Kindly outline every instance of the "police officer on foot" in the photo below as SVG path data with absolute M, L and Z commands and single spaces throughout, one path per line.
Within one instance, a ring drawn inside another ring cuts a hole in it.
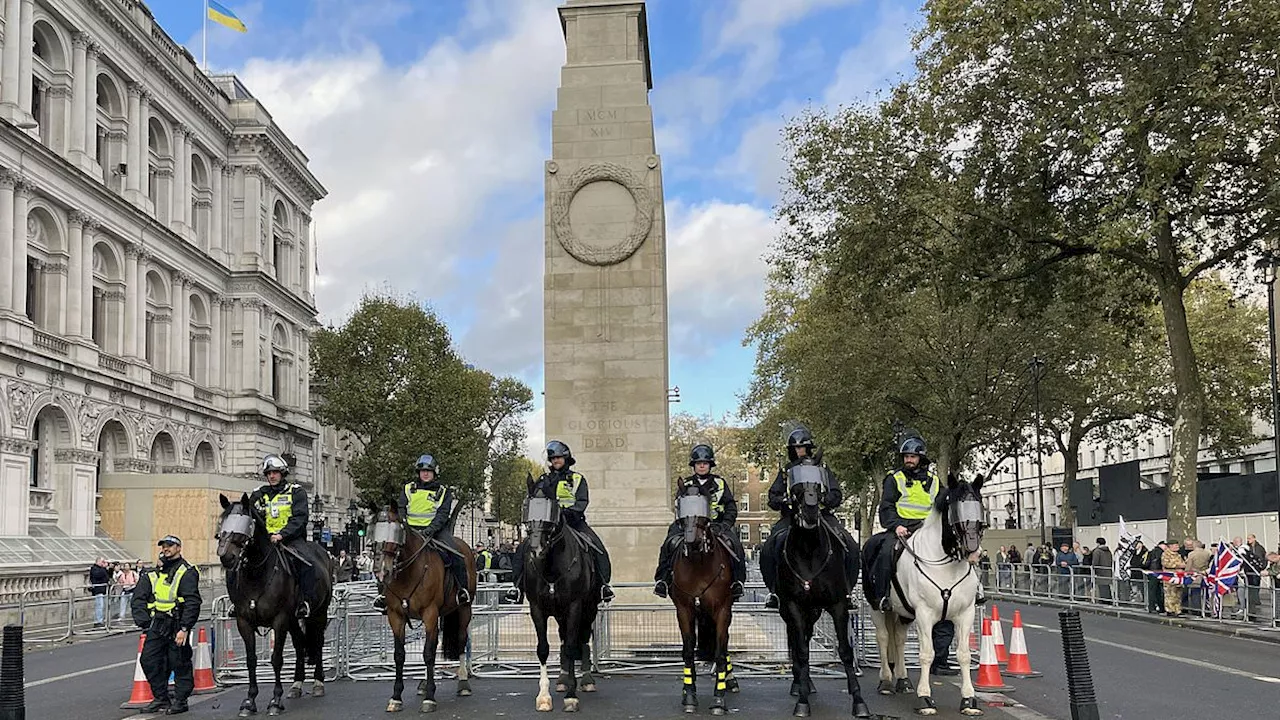
M 266 517 L 266 526 L 272 543 L 283 543 L 287 548 L 305 542 L 310 509 L 306 490 L 301 486 L 286 481 L 290 467 L 280 456 L 272 454 L 265 456 L 260 470 L 268 482 L 255 490 L 249 501 Z M 303 600 L 298 606 L 296 614 L 299 619 L 309 617 L 311 604 L 316 601 L 316 588 L 315 569 L 308 563 L 297 559 L 290 553 L 285 553 L 292 565 L 299 582 Z
M 194 689 L 194 673 L 192 661 L 191 632 L 199 618 L 202 602 L 199 592 L 199 571 L 183 558 L 181 539 L 168 534 L 159 541 L 160 557 L 158 566 L 141 576 L 135 588 L 131 608 L 134 623 L 144 630 L 145 638 L 139 661 L 152 691 L 153 702 L 140 711 L 146 713 L 182 714 L 188 711 L 188 699 Z M 169 676 L 174 676 L 174 693 L 171 700 L 169 690 Z
M 713 533 L 728 540 L 735 556 L 733 567 L 732 597 L 736 600 L 743 596 L 746 577 L 745 557 L 738 534 L 732 530 L 736 522 L 738 511 L 737 504 L 731 490 L 723 478 L 710 472 L 716 465 L 713 448 L 705 444 L 698 444 L 691 449 L 689 465 L 694 470 L 694 474 L 681 480 L 676 493 L 677 500 L 690 488 L 695 488 L 709 500 L 711 526 Z M 660 549 L 658 565 L 655 575 L 654 595 L 664 598 L 668 596 L 676 542 L 683 532 L 682 522 L 678 519 L 669 526 L 667 537 Z
M 529 490 L 528 498 L 538 497 L 555 498 L 560 507 L 565 524 L 588 537 L 591 542 L 597 575 L 602 579 L 601 600 L 606 603 L 614 600 L 614 592 L 610 586 L 611 576 L 611 565 L 607 550 L 593 529 L 586 523 L 585 513 L 589 504 L 589 490 L 585 477 L 570 468 L 576 463 L 569 447 L 561 441 L 553 440 L 545 447 L 549 471 L 541 475 Z M 524 557 L 527 546 L 527 540 L 520 545 L 513 557 L 513 587 L 505 593 L 505 599 L 513 604 L 523 602 L 522 582 Z
M 452 548 L 457 548 L 455 540 L 448 529 L 454 494 L 451 488 L 442 484 L 439 479 L 439 465 L 431 454 L 422 454 L 415 464 L 417 478 L 404 485 L 398 501 L 400 518 L 404 518 L 410 530 L 418 533 L 429 543 L 433 538 Z M 472 600 L 468 591 L 467 571 L 464 560 L 447 552 L 441 552 L 442 559 L 452 573 L 457 589 L 456 597 L 459 606 L 469 605 Z M 379 586 L 380 593 L 372 605 L 381 612 L 386 611 L 386 603 L 381 580 Z

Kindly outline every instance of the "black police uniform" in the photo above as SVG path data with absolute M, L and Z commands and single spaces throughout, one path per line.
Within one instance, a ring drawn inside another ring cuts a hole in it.
M 193 633 L 201 611 L 202 601 L 199 591 L 199 570 L 181 557 L 163 560 L 158 567 L 141 575 L 135 588 L 131 606 L 133 620 L 146 634 L 139 662 L 152 690 L 153 702 L 145 711 L 152 712 L 167 708 L 183 713 L 194 688 L 193 654 L 192 645 L 196 640 Z M 157 581 L 172 588 L 173 598 L 157 597 L 155 585 Z M 180 646 L 174 642 L 178 631 L 187 631 L 186 642 Z M 168 683 L 171 672 L 174 678 L 174 692 L 171 700 Z M 167 603 L 172 603 L 172 608 L 166 610 Z
M 279 532 L 284 545 L 293 548 L 307 541 L 307 536 L 310 507 L 306 490 L 300 484 L 292 483 L 293 487 L 290 516 L 286 524 Z M 308 563 L 300 561 L 290 553 L 285 553 L 298 579 L 302 596 L 307 606 L 299 606 L 298 613 L 300 617 L 309 614 L 310 606 L 316 602 L 316 580 L 315 569 Z M 251 505 L 260 509 L 264 509 L 266 500 L 273 498 L 291 484 L 287 477 L 283 477 L 277 485 L 265 484 L 254 491 L 250 498 Z
M 713 532 L 729 541 L 736 558 L 733 565 L 733 581 L 739 584 L 735 591 L 735 596 L 740 596 L 746 577 L 745 557 L 738 534 L 733 530 L 738 514 L 738 507 L 731 489 L 721 476 L 713 474 L 699 476 L 695 474 L 682 479 L 676 494 L 677 501 L 687 488 L 694 487 L 711 502 L 716 491 L 718 482 L 723 489 L 720 498 L 721 509 L 711 520 Z M 655 582 L 670 583 L 674 555 L 678 540 L 683 534 L 682 522 L 678 519 L 669 526 L 667 536 L 660 549 L 657 569 L 654 576 Z M 663 591 L 659 596 L 666 596 Z
M 457 543 L 449 528 L 454 494 L 452 488 L 442 485 L 437 476 L 433 476 L 431 482 L 422 482 L 420 478 L 412 480 L 415 492 L 419 490 L 437 492 L 444 486 L 445 492 L 430 523 L 424 527 L 408 525 L 410 530 L 418 533 L 427 539 L 435 538 L 449 547 L 458 549 Z M 468 590 L 467 570 L 463 559 L 450 553 L 441 551 L 440 554 L 445 564 L 452 572 L 458 591 L 459 604 L 468 604 L 471 600 Z M 410 499 L 403 486 L 398 499 L 399 514 L 402 519 L 407 519 Z
M 761 548 L 760 565 L 762 578 L 771 594 L 776 592 L 777 576 L 777 562 L 781 552 L 783 543 L 792 523 L 793 511 L 790 505 L 788 481 L 788 470 L 800 464 L 821 465 L 812 455 L 792 459 L 776 476 L 768 492 L 768 504 L 770 508 L 780 513 L 780 518 L 771 528 L 769 537 Z M 824 521 L 840 534 L 851 548 L 854 540 L 833 512 L 843 503 L 843 493 L 838 480 L 828 471 L 830 482 L 820 502 Z M 851 553 L 845 553 L 845 572 L 851 584 L 858 576 L 857 558 Z
M 593 552 L 596 572 L 607 589 L 611 581 L 611 562 L 606 548 L 596 533 L 585 521 L 585 513 L 589 503 L 589 490 L 586 478 L 580 476 L 573 504 L 561 510 L 565 524 L 589 537 L 594 547 Z M 568 462 L 562 470 L 552 470 L 540 476 L 529 491 L 528 498 L 541 497 L 555 500 L 557 496 L 557 486 L 562 481 L 573 484 L 572 476 L 575 472 Z M 517 590 L 521 589 L 524 567 L 524 558 L 528 543 L 526 538 L 519 546 L 512 559 L 514 585 Z M 606 595 L 611 595 L 610 591 L 605 589 Z

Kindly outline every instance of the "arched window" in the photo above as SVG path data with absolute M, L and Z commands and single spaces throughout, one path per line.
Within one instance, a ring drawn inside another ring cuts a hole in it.
M 67 279 L 67 269 L 62 229 L 51 213 L 45 207 L 36 207 L 29 212 L 25 226 L 27 241 L 26 315 L 32 323 L 44 330 L 57 333 L 62 331 L 62 300 Z
M 208 251 L 210 244 L 209 230 L 211 218 L 212 200 L 212 192 L 209 171 L 203 157 L 193 151 L 191 157 L 190 172 L 192 195 L 190 199 L 190 222 L 196 237 L 197 245 L 202 249 Z
M 189 335 L 188 374 L 195 384 L 205 386 L 209 385 L 208 370 L 208 360 L 210 352 L 211 330 L 208 311 L 204 300 L 198 295 L 192 294 L 189 299 L 189 317 L 190 331 Z
M 292 241 L 292 234 L 289 213 L 283 201 L 277 200 L 274 206 L 272 234 L 273 242 L 273 254 L 272 258 L 274 277 L 282 284 L 287 285 L 289 280 L 288 265 L 288 246 Z
M 101 350 L 110 354 L 121 354 L 124 312 L 125 286 L 119 258 L 111 245 L 104 241 L 99 241 L 93 247 L 93 279 L 91 317 L 91 337 Z
M 168 283 L 153 269 L 146 274 L 146 301 L 144 351 L 144 359 L 155 369 L 163 372 L 168 370 L 169 354 L 169 330 L 172 317 Z
M 276 324 L 272 332 L 271 365 L 271 396 L 279 404 L 288 404 L 288 364 L 290 360 L 288 346 L 288 336 L 282 324 Z
M 57 30 L 45 18 L 34 22 L 32 30 L 32 116 L 38 125 L 41 142 L 56 151 L 62 151 L 66 141 L 65 133 L 54 130 L 63 126 L 70 112 L 71 89 L 69 81 L 69 66 L 67 48 Z
M 124 92 L 118 82 L 105 72 L 99 72 L 96 81 L 96 106 L 95 145 L 91 150 L 102 171 L 102 179 L 107 186 L 119 193 L 123 188 L 124 176 L 120 171 L 120 164 L 130 162 L 125 158 L 128 126 Z
M 159 117 L 150 117 L 148 124 L 148 144 L 146 176 L 146 193 L 153 206 L 156 219 L 167 225 L 170 221 L 171 212 L 169 200 L 171 196 L 174 165 L 170 135 L 165 123 Z

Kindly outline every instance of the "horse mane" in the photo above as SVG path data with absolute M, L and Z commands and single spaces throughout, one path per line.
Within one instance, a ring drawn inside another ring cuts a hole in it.
M 981 501 L 980 490 L 967 481 L 957 478 L 955 488 L 945 484 L 941 486 L 933 502 L 933 509 L 926 522 L 940 522 L 943 548 L 947 555 L 954 557 L 958 557 L 962 554 L 960 548 L 958 539 L 950 523 L 946 521 L 945 516 L 948 507 L 953 499 L 960 501 L 971 495 Z

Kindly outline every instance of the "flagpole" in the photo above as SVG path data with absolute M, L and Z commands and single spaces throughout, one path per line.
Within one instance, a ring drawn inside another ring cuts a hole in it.
M 202 63 L 204 71 L 208 73 L 207 54 L 207 32 L 208 10 L 208 0 L 203 0 L 202 29 Z

